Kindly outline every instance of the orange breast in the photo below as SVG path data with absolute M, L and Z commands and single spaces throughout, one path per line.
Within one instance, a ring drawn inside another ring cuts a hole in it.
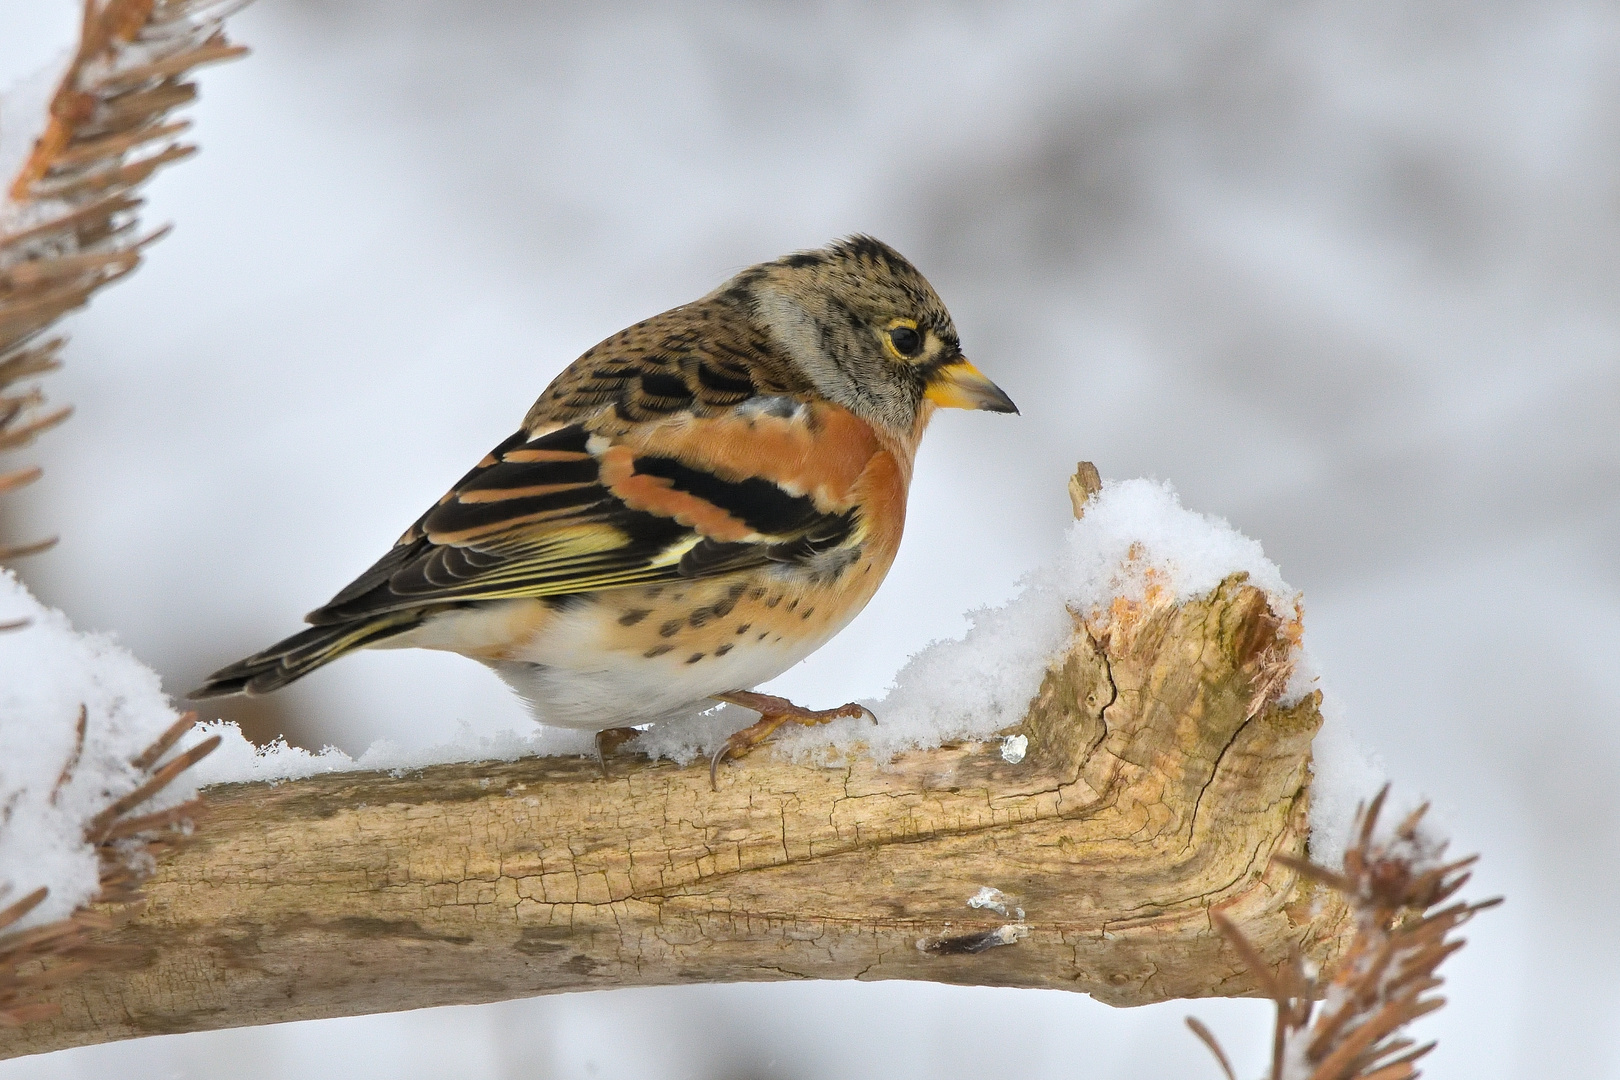
M 765 414 L 692 418 L 652 425 L 628 434 L 624 443 L 637 452 L 677 457 L 729 479 L 757 477 L 774 481 L 792 493 L 811 495 L 822 510 L 841 510 L 853 505 L 855 487 L 875 455 L 883 451 L 882 441 L 871 426 L 840 407 L 822 402 L 809 404 L 804 417 L 782 417 Z

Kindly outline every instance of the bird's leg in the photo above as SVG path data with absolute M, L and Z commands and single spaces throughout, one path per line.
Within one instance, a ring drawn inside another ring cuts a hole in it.
M 606 755 L 613 753 L 620 746 L 642 733 L 641 729 L 634 727 L 616 727 L 599 730 L 595 736 L 595 744 L 596 754 L 603 778 L 609 777 L 606 762 Z
M 865 706 L 853 703 L 826 710 L 812 710 L 797 705 L 782 697 L 750 691 L 733 691 L 714 695 L 714 700 L 738 705 L 759 712 L 760 721 L 732 734 L 711 757 L 711 786 L 717 790 L 717 769 L 722 760 L 742 758 L 787 722 L 810 726 L 823 724 L 839 718 L 869 717 L 876 724 L 877 717 Z

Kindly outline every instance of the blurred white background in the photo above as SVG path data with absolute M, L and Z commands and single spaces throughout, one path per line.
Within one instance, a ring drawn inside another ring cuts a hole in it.
M 149 221 L 178 224 L 135 278 L 95 300 L 47 391 L 79 412 L 35 451 L 47 480 L 4 507 L 10 540 L 60 531 L 62 545 L 24 567 L 29 586 L 84 627 L 114 631 L 180 694 L 207 672 L 292 631 L 517 422 L 544 384 L 580 351 L 629 322 L 698 296 L 741 266 L 860 229 L 910 254 L 950 304 L 970 355 L 1021 404 L 1023 418 L 944 414 L 922 449 L 905 548 L 873 606 L 834 643 L 774 685 L 813 704 L 878 693 L 910 651 L 961 630 L 968 607 L 1001 601 L 1052 550 L 1069 511 L 1063 480 L 1082 456 L 1112 477 L 1156 475 L 1261 541 L 1307 600 L 1307 639 L 1345 722 L 1405 792 L 1431 795 L 1459 850 L 1485 855 L 1470 895 L 1507 894 L 1448 968 L 1452 1004 L 1417 1032 L 1442 1041 L 1426 1076 L 1620 1078 L 1620 657 L 1620 10 L 1603 0 L 1016 4 L 538 3 L 507 0 L 261 0 L 232 24 L 254 56 L 204 75 L 197 134 L 204 151 L 152 187 Z M 1256 1002 L 1196 1002 L 1117 1012 L 1075 994 L 825 982 L 618 992 L 129 1042 L 0 1064 L 0 1080 L 91 1077 L 424 1078 L 1105 1078 L 1218 1075 L 1180 1019 L 1191 1011 L 1212 1022 L 1249 1076 L 1260 1070 L 1270 1011 Z M 238 717 L 255 733 L 358 751 L 380 736 L 415 744 L 527 722 L 493 677 L 461 658 L 402 652 L 351 657 Z M 45 64 L 71 39 L 74 7 L 63 0 L 0 0 L 0 84 Z

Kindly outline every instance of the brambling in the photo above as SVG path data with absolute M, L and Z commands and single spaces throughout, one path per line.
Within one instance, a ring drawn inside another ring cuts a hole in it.
M 816 723 L 865 711 L 855 704 L 817 712 L 753 690 L 825 644 L 869 602 L 898 552 L 916 446 L 936 407 L 1016 412 L 1013 401 L 964 357 L 949 313 L 925 278 L 898 252 L 871 237 L 857 236 L 748 268 L 706 296 L 625 329 L 586 352 L 549 385 L 515 432 L 480 461 L 372 567 L 306 619 L 313 626 L 214 674 L 191 698 L 270 692 L 355 649 L 414 647 L 453 651 L 485 663 L 506 681 L 545 724 L 599 731 L 684 717 L 718 699 L 755 709 L 762 720 L 723 745 L 710 764 L 746 752 L 783 722 Z

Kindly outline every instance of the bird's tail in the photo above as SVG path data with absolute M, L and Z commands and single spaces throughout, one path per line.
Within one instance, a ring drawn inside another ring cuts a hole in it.
M 420 624 L 424 614 L 420 611 L 387 612 L 365 620 L 313 627 L 291 636 L 265 650 L 216 672 L 202 685 L 188 694 L 189 699 L 204 699 L 241 693 L 255 695 L 276 690 L 347 653 L 404 632 Z

